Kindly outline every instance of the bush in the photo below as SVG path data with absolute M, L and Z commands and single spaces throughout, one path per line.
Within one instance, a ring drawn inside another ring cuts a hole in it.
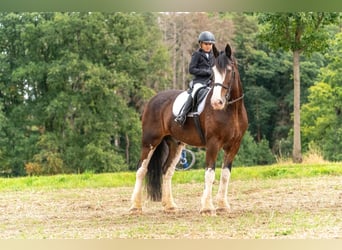
M 122 156 L 110 150 L 106 151 L 101 147 L 99 147 L 92 143 L 91 143 L 86 146 L 85 151 L 85 156 L 82 161 L 82 168 L 86 171 L 92 171 L 96 173 L 108 172 L 112 172 L 127 171 L 128 167 L 124 160 Z
M 275 163 L 276 160 L 269 147 L 269 142 L 265 139 L 263 139 L 258 143 L 255 142 L 249 131 L 247 131 L 244 136 L 241 143 L 239 151 L 235 158 L 234 163 L 234 165 L 245 166 L 262 165 L 266 165 Z
M 39 165 L 41 164 L 35 163 L 30 162 L 25 164 L 25 168 L 26 174 L 30 176 L 35 175 L 41 175 L 42 173 L 42 167 Z
M 64 163 L 59 153 L 48 151 L 41 151 L 32 158 L 35 162 L 30 165 L 26 164 L 25 166 L 26 173 L 29 174 L 27 170 L 32 170 L 33 172 L 36 171 L 35 174 L 43 174 L 50 175 L 64 173 Z M 29 168 L 27 169 L 26 168 L 27 166 Z M 39 173 L 38 171 L 39 168 Z

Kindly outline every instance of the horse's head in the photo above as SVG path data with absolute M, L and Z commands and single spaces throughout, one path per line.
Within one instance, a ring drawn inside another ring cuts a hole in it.
M 231 95 L 232 87 L 233 89 L 236 82 L 238 80 L 236 74 L 237 68 L 234 62 L 234 59 L 232 55 L 232 50 L 229 44 L 227 44 L 225 50 L 220 52 L 214 46 L 213 50 L 215 58 L 215 65 L 213 68 L 214 76 L 215 84 L 214 82 L 213 93 L 211 99 L 211 104 L 214 110 L 220 110 L 224 109 L 229 102 Z

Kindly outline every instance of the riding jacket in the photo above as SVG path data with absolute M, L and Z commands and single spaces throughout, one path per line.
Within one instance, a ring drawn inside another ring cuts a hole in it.
M 192 54 L 191 60 L 189 66 L 189 73 L 193 75 L 193 84 L 197 83 L 208 84 L 209 80 L 212 76 L 213 72 L 212 73 L 212 68 L 214 65 L 214 56 L 212 50 L 208 53 L 205 52 L 200 48 Z

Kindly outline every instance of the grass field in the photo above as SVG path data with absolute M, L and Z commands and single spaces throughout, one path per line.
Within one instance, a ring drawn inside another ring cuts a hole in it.
M 161 203 L 145 200 L 142 215 L 129 215 L 128 210 L 136 173 L 91 174 L 46 176 L 42 177 L 0 178 L 0 239 L 95 239 L 99 238 L 122 239 L 286 239 L 342 239 L 342 163 L 324 163 L 320 164 L 304 164 L 300 165 L 290 164 L 256 167 L 234 167 L 228 193 L 231 209 L 230 213 L 214 216 L 201 216 L 198 211 L 203 188 L 204 170 L 193 170 L 185 172 L 175 172 L 173 186 L 175 200 L 179 207 L 178 213 L 172 214 L 163 213 Z M 216 179 L 218 180 L 221 171 L 217 168 Z M 217 192 L 217 181 L 214 186 L 214 194 Z
M 117 173 L 100 174 L 86 173 L 74 175 L 36 176 L 13 178 L 0 178 L 0 191 L 34 189 L 36 190 L 45 189 L 88 188 L 115 187 L 133 187 L 135 180 L 135 172 L 121 172 Z M 286 164 L 265 166 L 245 167 L 234 167 L 232 173 L 231 180 L 255 180 L 272 179 L 295 178 L 299 178 L 325 176 L 342 176 L 342 163 L 322 163 L 318 164 Z M 204 170 L 193 170 L 189 171 L 176 172 L 173 178 L 173 184 L 198 183 L 203 183 L 204 179 Z M 220 169 L 217 169 L 216 179 L 219 179 Z

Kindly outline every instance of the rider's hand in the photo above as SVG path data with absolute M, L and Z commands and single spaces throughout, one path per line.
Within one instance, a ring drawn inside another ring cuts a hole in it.
M 210 76 L 214 73 L 213 72 L 211 68 L 203 70 L 205 71 L 206 75 Z

